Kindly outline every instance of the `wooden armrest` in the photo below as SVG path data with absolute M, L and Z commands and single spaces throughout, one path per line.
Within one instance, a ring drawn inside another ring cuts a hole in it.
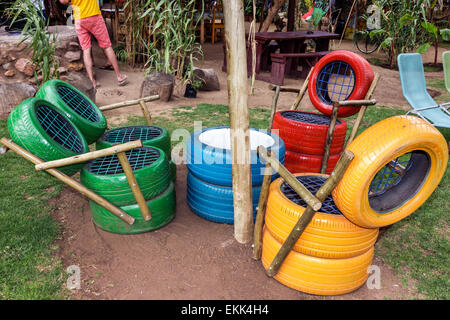
M 298 88 L 290 87 L 280 86 L 280 91 L 283 92 L 292 92 L 296 93 L 300 92 L 300 89 Z M 272 84 L 269 84 L 269 90 L 275 90 L 277 86 Z
M 378 102 L 374 99 L 369 99 L 371 100 L 350 100 L 335 102 L 338 106 L 367 106 L 374 105 Z

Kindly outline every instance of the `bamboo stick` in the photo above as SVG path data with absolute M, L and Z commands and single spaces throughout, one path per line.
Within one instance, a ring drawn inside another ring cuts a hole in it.
M 142 215 L 145 221 L 151 220 L 151 214 L 147 204 L 143 195 L 140 189 L 135 176 L 129 162 L 125 152 L 121 152 L 117 154 L 117 155 L 131 189 L 138 204 Z
M 337 122 L 339 106 L 340 106 L 339 102 L 334 102 L 333 105 L 332 113 L 330 122 L 325 143 L 324 155 L 322 161 L 321 168 L 321 172 L 322 174 L 326 173 L 330 152 L 330 150 L 333 138 L 333 134 L 335 129 L 336 122 Z
M 81 193 L 90 199 L 103 207 L 122 220 L 131 225 L 134 223 L 135 219 L 131 216 L 105 199 L 90 190 L 75 180 L 56 169 L 49 169 L 45 171 L 53 176 Z M 27 160 L 35 164 L 43 163 L 43 161 L 37 157 L 16 144 L 6 138 L 2 138 L 0 141 L 3 145 L 15 152 Z
M 291 110 L 297 110 L 300 104 L 300 103 L 304 96 L 306 92 L 308 87 L 308 83 L 311 75 L 314 68 L 311 68 L 311 69 L 302 86 L 292 106 L 291 105 Z
M 338 102 L 340 107 L 349 106 L 349 107 L 354 106 L 365 106 L 374 105 L 378 102 L 374 99 L 370 99 L 366 100 L 350 100 L 340 101 Z
M 357 118 L 354 124 L 350 135 L 348 140 L 345 142 L 344 149 L 345 150 L 349 144 L 353 141 L 361 124 L 363 118 L 365 114 L 367 107 L 368 106 L 363 105 L 359 111 Z M 371 99 L 372 96 L 376 88 L 380 78 L 380 74 L 376 73 L 373 81 L 367 93 L 366 94 L 365 99 L 367 100 Z M 376 104 L 376 100 L 372 100 L 375 102 L 372 105 Z
M 266 202 L 267 201 L 272 175 L 272 169 L 268 161 L 265 166 L 263 182 L 261 188 L 259 200 L 257 208 L 257 213 L 255 221 L 253 243 L 253 259 L 258 260 L 261 258 L 262 248 L 262 233 L 264 222 Z M 272 155 L 270 149 L 268 152 L 268 156 Z
M 298 181 L 296 177 L 291 173 L 274 157 L 267 154 L 268 151 L 262 146 L 258 146 L 257 150 L 258 154 L 264 161 L 268 162 L 271 166 L 299 195 L 306 203 L 317 211 L 322 207 L 321 201 L 316 198 L 302 183 Z
M 141 139 L 129 142 L 100 150 L 93 151 L 88 153 L 78 155 L 71 157 L 45 162 L 35 165 L 35 169 L 38 171 L 46 170 L 59 167 L 80 163 L 92 160 L 98 158 L 108 156 L 133 149 L 138 148 L 143 146 Z
M 271 114 L 269 121 L 269 125 L 268 132 L 270 132 L 272 131 L 274 115 L 275 115 L 277 109 L 277 105 L 280 92 L 280 86 L 277 86 L 275 90 L 275 93 L 273 98 Z
M 112 104 L 100 107 L 98 108 L 102 111 L 106 111 L 123 107 L 125 107 L 139 104 L 139 101 L 143 100 L 145 102 L 149 102 L 157 100 L 160 98 L 159 95 L 152 95 L 154 96 L 150 96 L 134 100 L 131 100 L 123 102 Z
M 145 119 L 146 119 L 147 124 L 150 125 L 152 124 L 152 120 L 145 103 L 143 100 L 139 100 L 139 104 L 140 106 Z
M 298 93 L 300 92 L 300 88 L 291 87 L 285 86 L 279 86 L 271 84 L 270 83 L 268 87 L 270 91 L 271 90 L 276 90 L 277 87 L 280 87 L 280 91 L 283 92 L 289 92 Z
M 310 206 L 308 206 L 303 213 L 276 255 L 270 266 L 266 271 L 266 273 L 269 277 L 273 277 L 278 271 L 285 259 L 292 249 L 312 219 L 316 211 Z M 324 201 L 326 199 L 342 178 L 342 177 L 351 161 L 353 160 L 354 154 L 346 149 L 342 155 L 337 164 L 334 170 L 330 176 L 320 188 L 315 195 L 319 201 Z
M 223 6 L 225 23 L 225 38 L 227 57 L 227 76 L 230 122 L 230 130 L 232 169 L 233 193 L 234 217 L 234 235 L 236 240 L 240 243 L 247 243 L 252 240 L 253 232 L 253 215 L 252 194 L 251 171 L 250 142 L 248 99 L 247 63 L 246 59 L 245 30 L 242 0 L 229 0 L 223 2 Z

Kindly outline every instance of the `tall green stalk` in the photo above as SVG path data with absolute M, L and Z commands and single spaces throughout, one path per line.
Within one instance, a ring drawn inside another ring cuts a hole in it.
M 42 83 L 43 83 L 50 79 L 59 77 L 58 66 L 59 68 L 59 62 L 55 59 L 56 39 L 56 34 L 51 35 L 48 31 L 48 21 L 46 22 L 40 15 L 37 8 L 31 0 L 16 0 L 8 10 L 8 14 L 13 17 L 11 25 L 16 21 L 25 21 L 25 25 L 22 31 L 23 38 L 21 43 L 27 40 L 31 40 L 26 48 L 32 51 L 32 62 L 35 67 L 34 73 L 37 84 L 40 84 L 38 75 L 42 75 Z M 42 11 L 41 2 L 39 2 L 40 11 Z

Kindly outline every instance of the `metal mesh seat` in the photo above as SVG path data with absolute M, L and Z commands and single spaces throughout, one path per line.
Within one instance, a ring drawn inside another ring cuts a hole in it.
M 310 176 L 300 176 L 296 177 L 298 181 L 302 183 L 312 194 L 315 194 L 328 178 L 320 176 L 314 175 Z M 304 201 L 292 188 L 289 184 L 285 182 L 281 186 L 281 192 L 291 201 L 301 206 L 306 208 L 308 206 Z M 329 195 L 322 204 L 322 209 L 321 207 L 320 212 L 331 214 L 342 214 L 339 210 L 335 204 L 331 195 Z
M 281 112 L 281 115 L 286 118 L 292 120 L 304 123 L 307 123 L 319 125 L 329 125 L 330 123 L 330 117 L 325 115 L 304 112 L 292 111 L 283 111 L 285 112 Z M 337 120 L 337 124 L 341 124 L 341 120 Z
M 59 144 L 68 149 L 76 153 L 80 153 L 83 152 L 83 143 L 74 127 L 59 113 L 48 106 L 44 105 L 41 105 L 36 108 L 36 114 L 39 122 L 42 127 L 47 134 L 54 140 Z
M 324 66 L 320 71 L 317 78 L 316 91 L 318 96 L 323 102 L 331 105 L 333 102 L 347 100 L 351 95 L 355 86 L 355 74 L 353 68 L 347 63 L 343 61 L 335 61 Z
M 143 168 L 150 165 L 154 162 L 160 158 L 160 153 L 157 149 L 149 147 L 144 147 L 140 148 L 137 148 L 126 152 L 127 158 L 133 171 Z M 94 160 L 89 163 L 88 168 L 89 172 L 99 175 L 108 175 L 119 174 L 123 173 L 123 169 L 117 156 L 115 155 L 99 158 Z
M 124 143 L 136 140 L 147 141 L 154 139 L 160 136 L 164 132 L 161 128 L 153 126 L 131 126 L 129 127 L 123 127 L 114 129 L 109 131 L 103 135 L 102 140 L 112 143 Z
M 76 91 L 69 87 L 63 86 L 57 86 L 57 91 L 63 101 L 71 108 L 82 117 L 87 120 L 93 122 L 100 122 L 100 117 L 97 111 L 93 105 L 86 99 L 80 94 Z

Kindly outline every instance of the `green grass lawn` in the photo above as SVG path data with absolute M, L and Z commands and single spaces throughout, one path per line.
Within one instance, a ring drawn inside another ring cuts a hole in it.
M 49 213 L 53 210 L 48 203 L 49 199 L 58 195 L 62 188 L 61 184 L 46 174 L 36 172 L 31 164 L 9 151 L 7 155 L 0 156 L 0 224 L 0 299 L 47 299 L 64 297 L 63 283 L 65 278 L 60 260 L 52 252 L 56 249 L 53 244 L 59 233 L 59 228 Z M 450 206 L 448 202 L 450 191 L 449 169 L 441 183 L 430 199 L 414 214 L 389 228 L 376 245 L 376 254 L 397 271 L 405 286 L 413 287 L 419 298 L 430 299 L 449 299 L 449 238 L 448 231 Z M 229 124 L 228 106 L 222 105 L 200 104 L 196 107 L 184 106 L 173 109 L 153 118 L 155 125 L 166 127 L 170 133 L 179 128 L 184 128 L 192 132 L 194 128 L 193 121 L 202 121 L 204 127 Z M 374 123 L 391 116 L 405 113 L 403 111 L 385 107 L 370 107 L 363 121 L 360 132 Z M 263 108 L 251 108 L 250 113 L 250 126 L 256 128 L 267 128 L 270 110 Z M 131 116 L 122 125 L 145 124 L 144 117 Z M 0 136 L 7 136 L 6 121 L 0 121 Z M 347 122 L 352 123 L 353 116 Z
M 0 299 L 48 299 L 61 298 L 63 294 L 62 283 L 65 278 L 61 262 L 53 253 L 57 248 L 54 243 L 60 231 L 58 225 L 50 214 L 54 208 L 49 205 L 48 200 L 57 196 L 62 189 L 62 185 L 47 174 L 39 173 L 34 170 L 34 165 L 11 151 L 4 155 L 0 155 L 0 294 Z M 0 120 L 0 137 L 9 137 L 5 120 Z

